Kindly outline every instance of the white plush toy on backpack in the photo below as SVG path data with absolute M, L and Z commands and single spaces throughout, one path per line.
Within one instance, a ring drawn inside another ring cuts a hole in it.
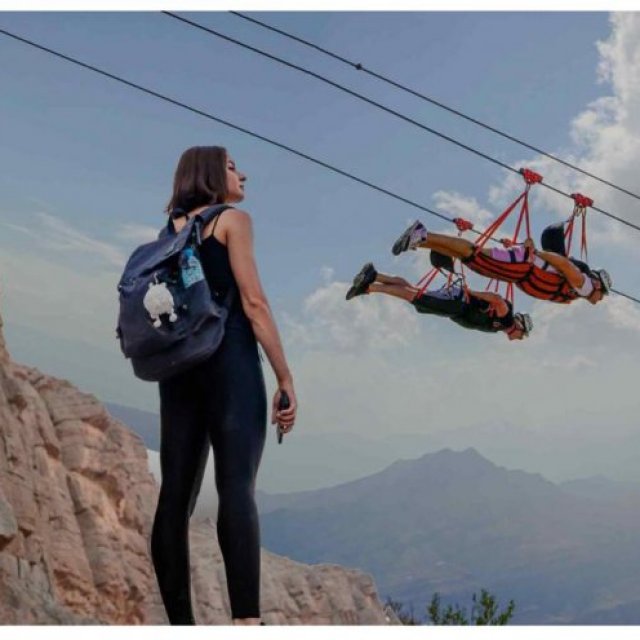
M 149 283 L 149 288 L 143 299 L 143 304 L 153 320 L 154 327 L 159 328 L 162 324 L 160 317 L 163 314 L 169 314 L 169 321 L 174 323 L 177 319 L 177 315 L 175 314 L 174 301 L 172 294 L 167 288 L 166 283 L 162 282 L 160 283 Z

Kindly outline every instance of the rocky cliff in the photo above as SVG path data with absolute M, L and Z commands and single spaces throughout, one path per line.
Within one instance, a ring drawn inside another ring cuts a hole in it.
M 147 546 L 159 487 L 148 469 L 146 450 L 140 438 L 111 416 L 94 396 L 82 392 L 69 383 L 12 361 L 5 346 L 0 317 L 0 624 L 167 624 Z M 266 624 L 384 624 L 388 621 L 370 576 L 334 565 L 305 565 L 262 551 L 262 614 Z M 224 571 L 212 521 L 191 523 L 190 543 L 195 614 L 199 624 L 229 624 L 230 618 Z

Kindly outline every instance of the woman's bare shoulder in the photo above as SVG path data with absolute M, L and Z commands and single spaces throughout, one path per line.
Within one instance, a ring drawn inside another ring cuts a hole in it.
M 227 214 L 221 216 L 221 221 L 227 218 L 227 224 L 244 224 L 251 223 L 251 215 L 246 210 L 233 207 L 225 213 Z
M 244 232 L 251 231 L 252 225 L 251 215 L 246 210 L 233 208 L 220 217 L 220 225 L 225 232 Z
M 230 240 L 242 240 L 247 237 L 250 240 L 252 233 L 251 215 L 247 211 L 234 208 L 223 211 L 217 222 L 213 220 L 210 226 L 213 230 L 213 234 L 219 242 L 228 246 Z M 204 233 L 206 238 L 207 232 Z

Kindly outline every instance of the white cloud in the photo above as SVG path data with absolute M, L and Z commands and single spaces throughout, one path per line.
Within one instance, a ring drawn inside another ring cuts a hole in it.
M 598 143 L 601 132 L 605 129 L 614 125 L 620 104 L 616 98 L 610 96 L 606 96 L 598 99 L 589 104 L 585 110 L 576 116 L 571 124 L 571 137 L 574 143 L 587 151 Z
M 40 212 L 36 214 L 42 225 L 38 233 L 44 246 L 61 251 L 70 251 L 88 254 L 99 257 L 111 264 L 120 267 L 124 266 L 125 256 L 119 248 L 108 243 L 97 240 L 79 231 L 66 221 L 47 213 Z
M 616 296 L 611 298 L 607 303 L 608 318 L 613 327 L 620 329 L 628 329 L 636 332 L 640 332 L 640 308 L 638 304 L 620 296 Z
M 447 212 L 450 217 L 460 217 L 470 221 L 475 225 L 481 227 L 486 225 L 494 219 L 495 213 L 480 206 L 475 198 L 461 194 L 457 192 L 437 191 L 433 196 L 435 203 L 436 209 Z
M 28 236 L 32 245 L 41 250 L 48 250 L 55 254 L 64 254 L 67 258 L 71 254 L 86 256 L 100 259 L 112 266 L 123 267 L 126 257 L 120 248 L 112 244 L 98 240 L 80 231 L 70 223 L 49 213 L 37 212 L 32 215 L 36 218 L 31 226 L 18 225 L 12 222 L 2 221 L 3 226 Z
M 329 266 L 322 266 L 321 273 L 322 279 L 325 284 L 329 284 L 333 279 L 335 274 L 335 270 Z
M 89 254 L 119 268 L 124 267 L 127 256 L 120 245 L 98 240 L 80 231 L 71 224 L 61 218 L 45 212 L 40 211 L 30 214 L 37 220 L 31 226 L 21 225 L 5 219 L 0 221 L 3 226 L 26 236 L 40 248 L 52 252 L 52 257 L 62 252 L 67 258 L 70 254 L 83 255 Z M 119 226 L 115 233 L 116 238 L 126 241 L 127 247 L 145 243 L 155 240 L 160 229 L 152 226 L 132 223 L 124 223 Z M 2 216 L 7 217 L 14 215 L 4 211 Z
M 542 350 L 552 350 L 556 353 L 562 353 L 565 360 L 573 354 L 593 354 L 600 344 L 608 344 L 609 357 L 614 353 L 626 354 L 635 342 L 640 349 L 640 306 L 621 296 L 611 295 L 595 306 L 583 300 L 578 300 L 569 305 L 548 303 L 543 301 L 535 301 L 530 312 L 534 322 L 534 331 L 531 338 L 541 349 L 539 357 L 542 361 Z
M 571 372 L 582 372 L 587 368 L 593 368 L 597 367 L 597 362 L 590 357 L 580 354 L 575 354 L 566 358 L 556 357 L 544 357 L 539 363 L 540 368 L 547 369 L 552 369 L 556 371 L 561 370 L 565 370 Z
M 5 320 L 22 324 L 44 331 L 53 338 L 59 337 L 73 341 L 87 342 L 100 346 L 115 344 L 115 329 L 118 309 L 117 282 L 120 274 L 112 270 L 79 270 L 33 253 L 26 259 L 21 251 L 3 247 L 0 257 L 0 282 L 2 297 L 2 307 L 0 311 Z
M 411 281 L 413 279 L 416 283 L 431 270 L 431 265 L 429 257 L 430 251 L 422 249 L 415 249 L 402 254 L 393 260 L 393 265 L 398 264 L 397 272 L 389 275 L 401 275 Z M 450 229 L 437 231 L 437 232 L 450 233 Z
M 118 298 L 116 286 L 126 259 L 125 252 L 117 245 L 99 240 L 75 228 L 71 223 L 51 214 L 41 211 L 30 214 L 30 226 L 14 223 L 15 213 L 4 210 L 0 222 L 11 233 L 3 234 L 0 245 L 0 284 L 3 296 L 1 312 L 7 321 L 13 321 L 44 332 L 50 336 L 73 341 L 80 341 L 103 347 L 115 348 L 114 333 L 118 310 Z M 135 242 L 149 240 L 150 231 L 157 237 L 157 229 L 136 225 L 124 224 L 117 234 L 130 240 L 135 237 Z
M 372 294 L 346 301 L 345 295 L 350 285 L 344 282 L 331 281 L 324 284 L 313 292 L 304 300 L 301 314 L 297 317 L 286 315 L 285 320 L 289 340 L 296 345 L 305 347 L 354 352 L 371 349 L 384 350 L 402 345 L 407 345 L 418 332 L 418 323 L 415 310 L 402 300 L 388 298 L 382 295 Z
M 553 154 L 610 182 L 637 192 L 637 168 L 640 164 L 640 42 L 640 13 L 618 13 L 611 16 L 612 34 L 604 41 L 597 43 L 601 57 L 598 70 L 600 82 L 610 84 L 614 95 L 604 95 L 587 105 L 569 124 L 573 148 L 550 150 Z M 542 174 L 545 182 L 567 193 L 579 192 L 592 198 L 595 206 L 631 222 L 640 223 L 640 207 L 637 200 L 593 179 L 582 175 L 546 157 L 538 156 L 521 159 L 511 165 L 515 168 L 528 167 Z M 589 242 L 600 257 L 613 247 L 623 250 L 628 258 L 637 250 L 638 232 L 596 211 L 588 213 Z M 549 214 L 556 219 L 568 219 L 574 206 L 570 200 L 540 186 L 534 186 L 531 191 L 532 222 L 538 231 L 549 222 Z M 502 208 L 522 190 L 523 182 L 520 176 L 504 171 L 503 179 L 489 188 L 489 201 L 498 208 Z
M 637 109 L 628 109 L 623 111 L 625 118 L 638 118 L 638 108 L 640 104 L 640 89 L 637 84 L 640 71 L 640 57 L 637 38 L 640 27 L 640 15 L 636 13 L 612 13 L 610 19 L 613 28 L 612 37 L 597 44 L 601 57 L 598 70 L 601 81 L 609 81 L 613 86 L 622 103 Z
M 32 231 L 27 227 L 3 221 L 1 224 L 6 227 L 15 231 L 17 231 L 24 234 L 31 235 Z

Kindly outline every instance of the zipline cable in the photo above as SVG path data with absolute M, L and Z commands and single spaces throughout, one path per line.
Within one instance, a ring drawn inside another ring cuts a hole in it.
M 302 38 L 237 11 L 228 11 L 233 15 L 316 50 L 325 55 L 337 60 L 379 80 L 466 120 L 521 146 L 561 164 L 584 175 L 634 198 L 640 200 L 640 195 L 596 175 L 551 153 L 545 151 L 525 141 L 471 116 L 436 99 L 400 83 L 386 76 L 367 68 L 363 64 L 355 62 Z
M 35 42 L 1 28 L 0 33 L 8 37 L 50 54 L 54 56 L 135 89 L 176 106 L 246 134 L 267 143 L 280 148 L 329 170 L 375 190 L 388 196 L 446 221 L 454 223 L 454 219 L 398 194 L 350 173 L 279 142 L 194 107 L 119 76 Z M 619 291 L 612 289 L 613 292 L 640 304 L 640 299 Z M 471 230 L 478 235 L 479 231 Z
M 280 148 L 334 172 L 423 211 L 449 222 L 453 223 L 453 219 L 412 200 L 382 187 L 291 147 L 197 108 L 116 75 L 40 44 L 0 28 L 0 33 L 33 47 L 104 76 L 174 105 L 182 108 Z
M 462 142 L 430 127 L 380 103 L 327 78 L 322 75 L 283 59 L 196 22 L 183 17 L 169 11 L 162 11 L 163 14 L 209 34 L 246 49 L 303 73 L 316 79 L 394 116 L 489 161 L 513 173 L 518 173 L 518 170 L 501 161 Z M 591 209 L 634 229 L 640 232 L 640 226 L 633 223 L 598 207 L 592 206 Z M 547 183 L 541 182 L 542 186 L 570 199 L 571 195 Z

